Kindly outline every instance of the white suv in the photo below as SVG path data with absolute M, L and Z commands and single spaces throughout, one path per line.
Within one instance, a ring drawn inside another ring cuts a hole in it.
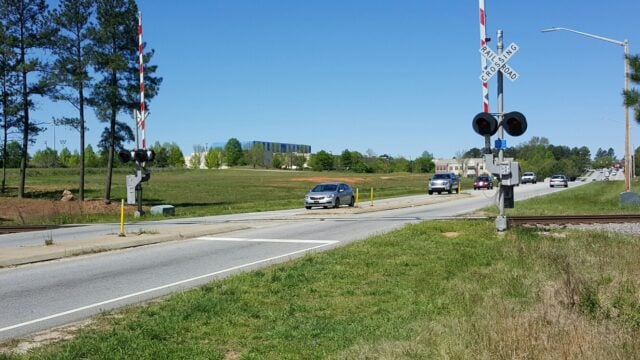
M 521 178 L 521 182 L 522 184 L 529 183 L 536 184 L 537 182 L 537 177 L 535 173 L 533 172 L 524 172 Z

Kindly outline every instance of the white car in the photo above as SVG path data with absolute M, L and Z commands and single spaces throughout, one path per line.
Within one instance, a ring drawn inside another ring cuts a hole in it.
M 537 177 L 535 173 L 533 172 L 524 172 L 521 178 L 521 183 L 524 184 L 529 183 L 536 184 L 537 182 Z
M 553 175 L 550 180 L 550 184 L 549 182 L 551 188 L 558 186 L 568 187 L 568 179 L 566 176 L 562 175 Z

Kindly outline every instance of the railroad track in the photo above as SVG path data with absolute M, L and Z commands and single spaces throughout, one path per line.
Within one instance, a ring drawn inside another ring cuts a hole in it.
M 517 216 L 507 217 L 507 221 L 509 225 L 552 225 L 575 224 L 617 223 L 636 223 L 640 222 L 640 214 L 614 214 L 612 215 L 567 215 L 545 216 Z
M 44 225 L 25 225 L 23 226 L 0 226 L 0 235 L 5 234 L 35 231 L 54 229 L 58 226 Z

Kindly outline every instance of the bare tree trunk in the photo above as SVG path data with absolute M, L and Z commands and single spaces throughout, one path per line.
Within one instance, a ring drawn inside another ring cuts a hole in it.
M 85 173 L 85 131 L 84 108 L 84 104 L 83 85 L 81 84 L 79 88 L 79 108 L 80 130 L 80 169 L 79 192 L 79 197 L 80 201 L 84 201 L 84 195 Z
M 6 87 L 3 88 L 3 136 L 2 151 L 3 167 L 3 171 L 1 189 L 1 193 L 5 194 L 6 190 L 6 172 L 8 156 L 7 150 L 8 142 L 8 110 L 7 110 L 9 102 L 7 98 L 8 96 L 7 94 L 6 83 L 2 85 Z
M 25 192 L 26 169 L 28 162 L 28 149 L 29 127 L 29 109 L 28 96 L 27 73 L 24 69 L 22 72 L 22 97 L 24 117 L 23 122 L 23 136 L 21 156 L 20 175 L 18 194 L 18 198 L 24 198 Z M 25 49 L 21 48 L 21 63 L 25 64 Z
M 108 154 L 107 175 L 105 185 L 105 193 L 104 200 L 105 204 L 111 204 L 111 188 L 112 180 L 113 158 L 115 142 L 116 118 L 116 112 L 112 111 L 110 123 L 110 129 L 108 150 Z
M 8 135 L 7 116 L 5 109 L 3 116 L 4 120 L 3 135 L 2 156 L 3 162 L 3 171 L 1 188 L 0 192 L 4 194 L 6 191 L 6 172 L 8 156 L 7 151 L 7 141 Z M 6 101 L 3 108 L 6 109 Z

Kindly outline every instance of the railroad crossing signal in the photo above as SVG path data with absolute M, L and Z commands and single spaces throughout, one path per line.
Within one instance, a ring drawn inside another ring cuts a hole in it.
M 492 136 L 497 132 L 498 128 L 498 123 L 495 117 L 489 113 L 485 112 L 481 112 L 474 117 L 472 124 L 474 131 L 479 134 L 485 136 Z
M 522 135 L 527 129 L 527 122 L 525 117 L 522 113 L 515 111 L 507 113 L 503 116 L 502 125 L 504 130 L 510 135 L 516 137 Z
M 478 113 L 474 118 L 472 122 L 472 126 L 475 132 L 483 136 L 491 136 L 495 134 L 500 126 L 510 135 L 516 137 L 522 135 L 527 129 L 527 122 L 526 118 L 522 113 L 515 111 L 503 114 L 502 119 L 499 123 L 495 117 L 492 114 L 484 112 Z
M 507 65 L 507 61 L 519 50 L 518 44 L 512 43 L 503 51 L 501 55 L 497 55 L 494 51 L 492 51 L 488 45 L 483 45 L 479 50 L 482 55 L 493 63 L 484 70 L 480 76 L 480 79 L 484 82 L 488 82 L 499 70 L 508 78 L 512 81 L 516 81 L 519 76 L 515 70 Z

